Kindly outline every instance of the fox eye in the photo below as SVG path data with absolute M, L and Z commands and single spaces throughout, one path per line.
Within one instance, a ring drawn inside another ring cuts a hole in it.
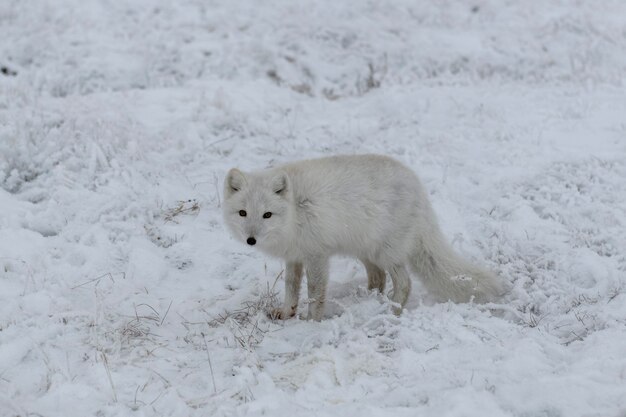
M 245 217 L 247 216 L 247 212 L 245 210 L 241 210 L 240 209 L 239 214 L 241 217 Z
M 271 217 L 272 215 L 272 213 L 271 212 L 267 212 L 263 214 L 263 218 L 265 218 L 266 219 Z

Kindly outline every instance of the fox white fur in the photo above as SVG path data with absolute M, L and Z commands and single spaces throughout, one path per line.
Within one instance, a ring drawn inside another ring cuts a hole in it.
M 360 260 L 366 268 L 369 289 L 384 291 L 387 271 L 393 283 L 392 301 L 396 304 L 395 311 L 398 315 L 409 297 L 411 282 L 407 268 L 421 278 L 427 289 L 440 300 L 485 302 L 498 297 L 502 286 L 495 275 L 468 262 L 454 252 L 443 236 L 425 190 L 414 172 L 392 158 L 378 155 L 338 156 L 296 162 L 259 172 L 245 173 L 235 168 L 230 170 L 225 180 L 224 219 L 233 235 L 240 241 L 253 245 L 267 254 L 284 259 L 286 263 L 285 278 L 286 287 L 284 304 L 275 316 L 285 319 L 294 316 L 297 310 L 302 274 L 306 270 L 309 302 L 308 318 L 319 321 L 323 316 L 329 270 L 329 257 L 339 254 L 351 256 Z

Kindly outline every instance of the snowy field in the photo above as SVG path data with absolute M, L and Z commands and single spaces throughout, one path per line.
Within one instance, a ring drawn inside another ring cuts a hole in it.
M 496 1 L 209 1 L 1 0 L 0 17 L 0 417 L 171 416 L 413 416 L 626 417 L 626 1 Z M 333 259 L 326 318 L 319 323 L 297 318 L 283 322 L 268 320 L 264 311 L 283 297 L 282 264 L 234 241 L 225 230 L 221 214 L 223 177 L 231 166 L 251 170 L 301 158 L 354 153 L 384 153 L 406 163 L 422 177 L 446 235 L 458 252 L 495 271 L 512 286 L 501 302 L 485 305 L 435 303 L 415 279 L 409 307 L 400 318 L 393 315 L 387 297 L 368 293 L 364 268 L 350 259 Z

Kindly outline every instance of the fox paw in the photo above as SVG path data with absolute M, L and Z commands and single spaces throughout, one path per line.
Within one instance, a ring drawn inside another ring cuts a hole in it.
M 286 320 L 295 316 L 296 309 L 289 309 L 292 311 L 288 312 L 285 312 L 284 309 L 280 308 L 275 308 L 270 311 L 268 315 L 270 319 L 275 320 Z

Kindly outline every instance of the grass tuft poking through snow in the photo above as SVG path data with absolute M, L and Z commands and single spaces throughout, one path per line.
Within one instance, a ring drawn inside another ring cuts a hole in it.
M 267 286 L 255 299 L 243 301 L 241 306 L 234 310 L 221 313 L 207 323 L 211 327 L 226 326 L 232 333 L 232 337 L 240 347 L 251 352 L 258 344 L 260 344 L 268 330 L 264 325 L 267 318 L 275 320 L 272 316 L 275 310 L 279 305 L 278 292 L 276 285 L 282 275 L 282 270 L 276 278 L 271 286 L 267 282 Z

